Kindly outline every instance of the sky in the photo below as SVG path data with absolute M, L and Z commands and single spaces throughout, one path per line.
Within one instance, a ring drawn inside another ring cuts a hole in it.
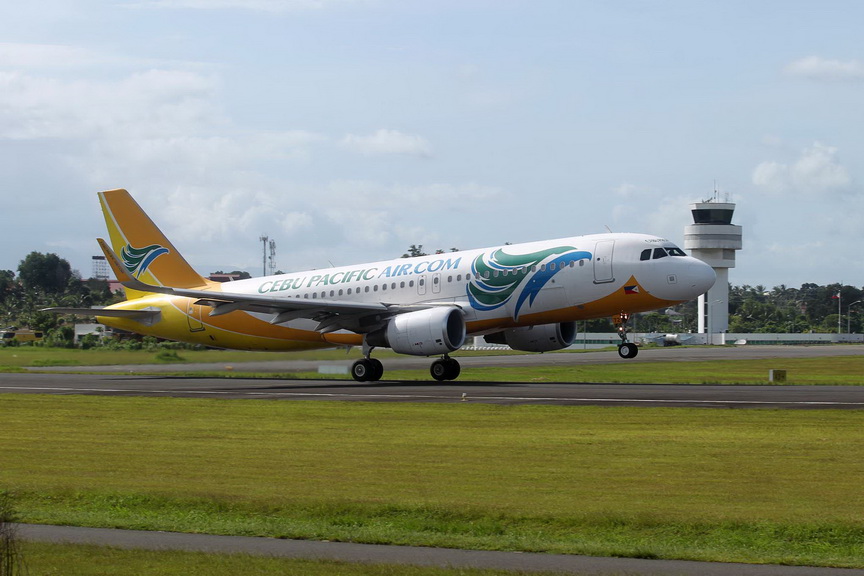
M 730 275 L 731 284 L 799 287 L 802 283 L 864 285 L 861 245 L 864 227 L 864 4 L 855 0 L 800 1 L 704 0 L 611 1 L 549 0 L 34 0 L 26 3 L 0 0 L 0 269 L 14 270 L 30 251 L 56 253 L 89 278 L 98 238 L 106 234 L 96 191 L 126 187 L 198 272 L 242 270 L 261 276 L 264 234 L 276 243 L 275 267 L 286 272 L 395 258 L 417 243 L 427 249 L 474 248 L 611 231 L 657 234 L 682 245 L 691 203 L 714 197 L 737 204 L 733 223 L 743 226 L 744 246 Z

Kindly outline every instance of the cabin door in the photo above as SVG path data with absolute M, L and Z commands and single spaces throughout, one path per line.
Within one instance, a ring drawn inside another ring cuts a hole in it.
M 191 298 L 188 302 L 187 313 L 187 318 L 189 330 L 191 332 L 197 332 L 204 331 L 205 327 L 202 321 L 202 315 L 204 306 L 196 305 L 194 304 L 195 300 Z
M 593 263 L 594 269 L 594 284 L 614 282 L 613 267 L 613 255 L 615 240 L 604 240 L 596 243 Z

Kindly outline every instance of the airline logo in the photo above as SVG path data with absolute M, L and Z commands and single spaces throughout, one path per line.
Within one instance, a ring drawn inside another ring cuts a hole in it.
M 124 266 L 133 276 L 138 277 L 147 270 L 147 269 L 157 257 L 169 253 L 169 250 L 161 245 L 155 244 L 141 248 L 135 248 L 128 244 L 121 250 L 121 256 Z
M 516 255 L 508 254 L 502 248 L 490 254 L 483 254 L 477 257 L 472 264 L 472 278 L 467 287 L 467 293 L 470 304 L 475 310 L 489 311 L 502 307 L 515 298 L 513 316 L 516 320 L 526 299 L 530 307 L 543 287 L 559 272 L 573 261 L 591 260 L 591 253 L 578 250 L 571 246 L 561 246 L 526 254 Z

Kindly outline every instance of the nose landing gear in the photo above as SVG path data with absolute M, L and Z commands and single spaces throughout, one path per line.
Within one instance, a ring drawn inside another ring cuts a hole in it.
M 627 335 L 627 325 L 630 315 L 623 312 L 613 317 L 613 322 L 617 328 L 618 334 L 622 341 L 618 348 L 618 353 L 621 358 L 628 359 L 636 357 L 638 353 L 638 348 L 635 343 L 628 342 Z

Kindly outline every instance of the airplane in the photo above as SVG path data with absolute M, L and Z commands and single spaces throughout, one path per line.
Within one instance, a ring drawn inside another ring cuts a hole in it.
M 639 350 L 627 337 L 627 322 L 632 314 L 678 305 L 706 293 L 716 280 L 713 269 L 662 237 L 631 233 L 605 233 L 304 271 L 219 283 L 203 277 L 194 270 L 125 189 L 98 192 L 110 240 L 97 239 L 110 266 L 126 290 L 126 301 L 103 308 L 46 308 L 52 312 L 91 315 L 104 325 L 134 333 L 218 348 L 278 351 L 360 346 L 364 356 L 350 367 L 354 381 L 379 381 L 385 372 L 381 362 L 370 355 L 375 348 L 389 348 L 400 354 L 438 358 L 430 366 L 430 374 L 436 381 L 454 380 L 460 375 L 460 364 L 448 355 L 462 347 L 469 336 L 483 335 L 487 342 L 504 344 L 519 351 L 546 352 L 570 347 L 576 337 L 576 321 L 611 316 L 622 339 L 617 351 L 622 358 L 634 358 Z

